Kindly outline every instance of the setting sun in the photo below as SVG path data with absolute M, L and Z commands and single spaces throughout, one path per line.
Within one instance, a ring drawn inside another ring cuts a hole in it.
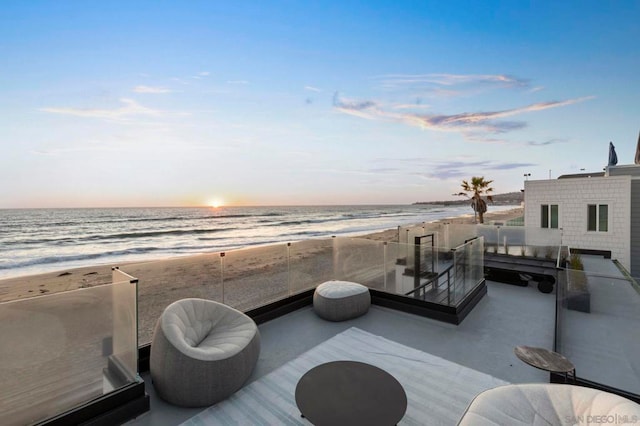
M 220 199 L 212 199 L 208 204 L 209 207 L 216 208 L 220 207 L 224 205 L 224 201 Z

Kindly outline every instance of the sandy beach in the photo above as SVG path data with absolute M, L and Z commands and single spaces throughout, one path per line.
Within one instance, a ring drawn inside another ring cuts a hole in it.
M 150 341 L 153 325 L 164 308 L 170 303 L 183 297 L 202 297 L 221 301 L 224 293 L 224 302 L 239 309 L 250 309 L 260 303 L 281 298 L 292 292 L 300 291 L 316 284 L 313 280 L 323 279 L 323 275 L 333 273 L 328 264 L 333 243 L 331 238 L 306 240 L 294 243 L 255 247 L 227 252 L 222 260 L 219 253 L 196 255 L 144 262 L 129 263 L 118 265 L 121 270 L 139 279 L 139 319 L 140 343 Z M 116 265 L 100 265 L 0 280 L 0 302 L 8 301 L 67 291 L 82 288 L 88 288 L 111 283 L 111 267 Z M 516 208 L 511 210 L 485 214 L 485 222 L 502 221 L 523 216 L 523 208 Z M 398 242 L 397 228 L 360 236 L 375 241 Z M 452 223 L 473 223 L 473 214 L 451 218 L 438 221 Z M 259 273 L 261 282 L 256 286 L 255 277 Z

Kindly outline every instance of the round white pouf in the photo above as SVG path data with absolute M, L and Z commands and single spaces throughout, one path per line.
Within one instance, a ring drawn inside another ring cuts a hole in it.
M 342 321 L 360 316 L 367 312 L 371 303 L 371 298 L 369 290 L 366 286 L 352 282 L 333 280 L 319 285 L 314 292 L 313 303 L 315 312 L 322 318 L 331 321 Z

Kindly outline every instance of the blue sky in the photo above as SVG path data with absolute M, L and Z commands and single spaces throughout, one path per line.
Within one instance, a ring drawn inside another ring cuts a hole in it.
M 4 1 L 0 16 L 0 208 L 206 205 L 216 201 L 228 204 L 265 205 L 395 203 L 450 199 L 462 180 L 478 175 L 494 180 L 495 193 L 520 190 L 526 172 L 533 179 L 545 179 L 582 170 L 599 171 L 606 166 L 609 140 L 615 144 L 620 164 L 632 164 L 640 127 L 640 52 L 640 2 L 397 1 L 275 2 L 124 2 Z

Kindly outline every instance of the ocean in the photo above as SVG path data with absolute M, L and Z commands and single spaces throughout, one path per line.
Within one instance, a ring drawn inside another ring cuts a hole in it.
M 229 250 L 236 248 L 282 242 L 291 242 L 313 238 L 362 234 L 472 213 L 470 206 L 391 205 L 367 206 L 352 206 L 249 207 L 141 208 L 59 209 L 16 209 L 0 210 L 0 279 L 100 264 L 113 264 Z M 491 211 L 508 209 L 516 206 L 495 206 Z

